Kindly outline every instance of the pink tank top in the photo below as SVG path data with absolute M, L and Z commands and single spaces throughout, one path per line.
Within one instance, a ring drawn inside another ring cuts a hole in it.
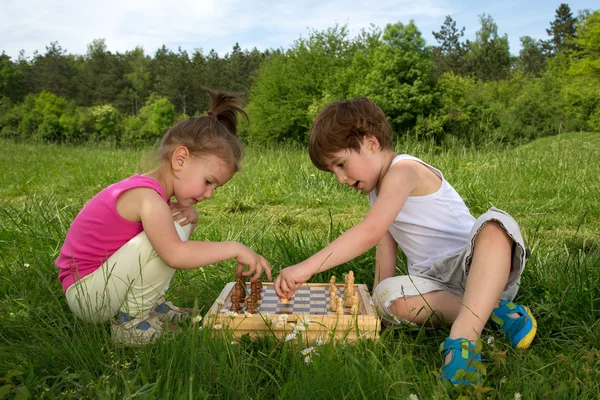
M 69 229 L 59 255 L 55 263 L 59 269 L 58 278 L 62 285 L 64 293 L 76 281 L 96 271 L 109 257 L 130 240 L 143 231 L 142 223 L 126 220 L 117 213 L 116 202 L 119 196 L 126 191 L 134 188 L 145 187 L 154 189 L 168 203 L 163 190 L 158 182 L 153 179 L 140 175 L 135 175 L 107 187 L 91 199 L 78 214 Z

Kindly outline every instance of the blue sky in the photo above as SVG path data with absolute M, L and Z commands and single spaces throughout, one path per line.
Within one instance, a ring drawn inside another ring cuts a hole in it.
M 497 23 L 499 34 L 508 34 L 511 53 L 518 54 L 520 47 L 519 37 L 526 35 L 546 39 L 546 32 L 561 1 L 497 0 L 493 1 L 423 0 L 305 0 L 287 1 L 265 0 L 261 1 L 245 0 L 107 0 L 91 2 L 86 0 L 1 0 L 0 5 L 0 49 L 15 59 L 22 48 L 30 57 L 36 49 L 42 53 L 51 41 L 56 41 L 71 54 L 86 54 L 88 43 L 97 38 L 105 38 L 108 50 L 123 52 L 141 46 L 151 55 L 164 44 L 173 51 L 180 47 L 186 50 L 202 49 L 205 54 L 213 48 L 223 57 L 237 41 L 243 49 L 287 48 L 301 36 L 307 36 L 309 29 L 323 30 L 336 24 L 346 24 L 353 35 L 373 24 L 382 28 L 388 23 L 414 21 L 429 44 L 436 44 L 431 32 L 438 31 L 447 15 L 451 15 L 459 27 L 465 26 L 465 38 L 473 40 L 480 25 L 478 16 L 484 13 L 491 15 Z M 600 8 L 598 0 L 567 1 L 575 16 L 578 10 Z

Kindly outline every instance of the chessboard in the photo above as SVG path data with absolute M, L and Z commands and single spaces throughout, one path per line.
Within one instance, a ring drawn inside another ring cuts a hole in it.
M 310 322 L 306 332 L 307 338 L 312 341 L 333 336 L 338 339 L 344 339 L 351 342 L 359 338 L 368 338 L 377 339 L 380 328 L 380 321 L 365 284 L 353 284 L 354 293 L 358 298 L 358 309 L 353 313 L 350 307 L 345 307 L 339 312 L 332 311 L 330 307 L 330 284 L 305 284 L 299 288 L 287 303 L 282 302 L 276 294 L 272 283 L 263 283 L 257 309 L 255 313 L 246 313 L 244 305 L 238 313 L 231 312 L 231 294 L 235 286 L 235 282 L 230 282 L 225 287 L 204 318 L 204 326 L 215 326 L 219 329 L 232 329 L 234 336 L 240 336 L 247 333 L 253 336 L 264 334 L 272 334 L 280 338 L 291 332 L 291 327 L 298 323 Z M 339 295 L 344 296 L 344 284 L 336 285 Z M 246 292 L 250 294 L 250 284 L 246 282 Z M 282 327 L 281 320 L 285 322 Z

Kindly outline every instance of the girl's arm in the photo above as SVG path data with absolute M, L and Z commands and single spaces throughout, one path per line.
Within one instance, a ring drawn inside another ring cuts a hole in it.
M 303 283 L 316 273 L 325 271 L 353 259 L 362 254 L 377 244 L 385 234 L 392 223 L 404 205 L 407 199 L 418 183 L 418 164 L 409 160 L 397 162 L 387 173 L 382 181 L 377 200 L 364 219 L 359 223 L 347 231 L 323 249 L 299 264 L 284 269 L 276 279 L 274 284 L 277 294 L 281 297 L 289 296 Z
M 382 238 L 377 245 L 376 254 L 376 260 L 375 275 L 373 289 L 374 290 L 380 282 L 395 275 L 397 256 L 397 250 L 398 246 L 395 240 L 389 231 L 382 237 Z
M 144 231 L 153 247 L 159 256 L 166 264 L 175 269 L 192 269 L 235 258 L 238 262 L 237 274 L 242 273 L 243 266 L 248 266 L 248 271 L 242 275 L 249 275 L 254 274 L 253 280 L 258 278 L 264 269 L 267 274 L 267 278 L 271 279 L 271 269 L 269 263 L 261 256 L 242 244 L 234 241 L 224 242 L 181 241 L 173 222 L 172 211 L 159 194 L 152 189 L 140 188 L 136 190 L 135 197 L 139 206 L 139 218 L 143 225 Z

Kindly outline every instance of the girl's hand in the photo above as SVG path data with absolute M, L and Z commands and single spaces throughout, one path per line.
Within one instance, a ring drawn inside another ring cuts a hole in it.
M 185 207 L 181 206 L 181 204 L 177 202 L 170 203 L 170 208 L 173 215 L 173 220 L 178 222 L 180 226 L 184 226 L 188 224 L 197 225 L 199 217 L 197 211 L 194 206 Z
M 279 298 L 291 298 L 295 291 L 312 276 L 302 264 L 296 264 L 296 265 L 288 267 L 282 270 L 275 280 L 274 284 L 274 288 Z
M 263 257 L 259 255 L 251 249 L 244 245 L 240 244 L 240 249 L 237 257 L 234 257 L 238 263 L 236 274 L 237 275 L 247 276 L 252 275 L 251 282 L 255 281 L 261 276 L 264 269 L 269 280 L 272 280 L 271 267 L 267 260 Z M 249 267 L 247 271 L 243 271 L 245 266 Z

